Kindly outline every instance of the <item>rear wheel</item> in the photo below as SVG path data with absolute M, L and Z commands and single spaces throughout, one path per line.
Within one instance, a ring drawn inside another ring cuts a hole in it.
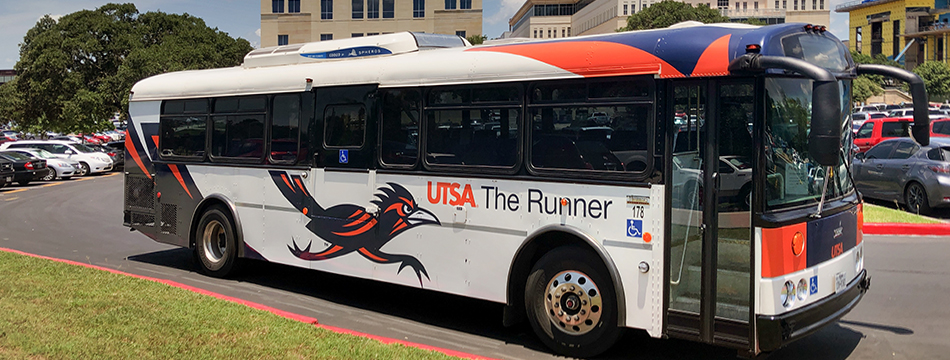
M 81 161 L 79 170 L 77 176 L 85 176 L 90 174 L 90 168 L 88 164 L 84 162 L 82 162 Z
M 620 336 L 621 330 L 618 326 L 616 297 L 611 280 L 599 257 L 587 250 L 576 246 L 565 246 L 553 250 L 544 255 L 534 266 L 527 280 L 525 292 L 525 301 L 526 313 L 533 329 L 542 342 L 559 353 L 574 357 L 588 357 L 597 355 L 609 349 Z
M 48 168 L 47 174 L 40 180 L 46 181 L 50 181 L 54 180 L 57 176 L 56 171 L 54 168 Z
M 919 183 L 914 182 L 914 183 L 909 184 L 905 192 L 905 202 L 907 205 L 908 211 L 918 214 L 929 214 L 931 209 L 929 203 L 926 191 Z
M 195 249 L 199 264 L 206 274 L 216 277 L 225 277 L 234 271 L 237 260 L 237 243 L 234 229 L 230 218 L 225 209 L 219 206 L 213 206 L 204 212 L 197 228 Z

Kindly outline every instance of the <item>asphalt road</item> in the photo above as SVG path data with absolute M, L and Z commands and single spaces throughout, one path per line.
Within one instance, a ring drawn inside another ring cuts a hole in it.
M 501 326 L 501 306 L 493 303 L 255 261 L 241 275 L 229 280 L 211 278 L 198 273 L 190 251 L 157 243 L 122 226 L 122 176 L 114 174 L 0 189 L 0 246 L 36 254 L 88 263 L 146 276 L 167 279 L 299 314 L 316 317 L 322 324 L 500 359 L 555 359 L 526 326 L 510 328 Z M 873 278 L 871 290 L 857 308 L 838 323 L 772 354 L 769 359 L 950 359 L 950 238 L 927 237 L 866 236 L 866 265 Z M 653 339 L 640 332 L 628 331 L 618 345 L 603 357 L 609 359 L 735 359 L 735 351 L 678 340 Z

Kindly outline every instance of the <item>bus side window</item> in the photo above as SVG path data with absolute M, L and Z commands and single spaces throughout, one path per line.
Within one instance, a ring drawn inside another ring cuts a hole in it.
M 382 97 L 381 138 L 379 160 L 383 167 L 396 168 L 414 167 L 417 162 L 419 149 L 419 129 L 421 93 L 413 88 L 406 90 L 392 90 L 384 92 Z
M 363 146 L 365 134 L 366 114 L 365 107 L 361 104 L 343 104 L 326 106 L 324 114 L 325 122 L 324 142 L 327 147 L 342 148 L 359 148 Z
M 300 108 L 300 96 L 296 94 L 290 95 L 279 95 L 274 97 L 272 106 L 273 114 L 270 126 L 269 152 L 268 159 L 271 163 L 286 164 L 293 164 L 300 158 L 299 154 L 300 150 L 299 146 Z
M 205 135 L 207 131 L 207 124 L 208 102 L 205 98 L 198 100 L 180 100 L 164 102 L 160 122 L 160 129 L 159 152 L 161 157 L 168 157 L 192 160 L 203 160 L 206 149 Z

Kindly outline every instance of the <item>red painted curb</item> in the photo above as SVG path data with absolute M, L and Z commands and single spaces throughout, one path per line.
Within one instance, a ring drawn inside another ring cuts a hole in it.
M 950 224 L 919 224 L 897 223 L 864 223 L 863 228 L 864 234 L 875 235 L 907 235 L 930 236 L 943 236 L 950 235 Z
M 156 282 L 236 303 L 260 310 L 267 311 L 282 317 L 310 324 L 333 332 L 352 335 L 376 340 L 385 344 L 397 343 L 402 345 L 441 353 L 451 356 L 472 359 L 494 360 L 494 359 L 443 348 L 373 335 L 336 327 L 319 324 L 316 318 L 296 314 L 274 308 L 261 304 L 217 293 L 169 280 L 133 274 L 113 269 L 74 261 L 49 257 L 1 247 L 0 251 L 43 259 L 105 271 L 112 273 Z

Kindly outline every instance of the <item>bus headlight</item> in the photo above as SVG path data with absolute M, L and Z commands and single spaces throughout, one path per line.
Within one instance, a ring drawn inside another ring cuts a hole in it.
M 781 291 L 780 295 L 780 299 L 784 307 L 789 308 L 794 304 L 795 299 L 796 295 L 795 286 L 792 281 L 786 281 Z
M 797 297 L 798 301 L 802 301 L 802 302 L 807 298 L 809 289 L 808 285 L 805 279 L 800 279 L 797 286 Z

